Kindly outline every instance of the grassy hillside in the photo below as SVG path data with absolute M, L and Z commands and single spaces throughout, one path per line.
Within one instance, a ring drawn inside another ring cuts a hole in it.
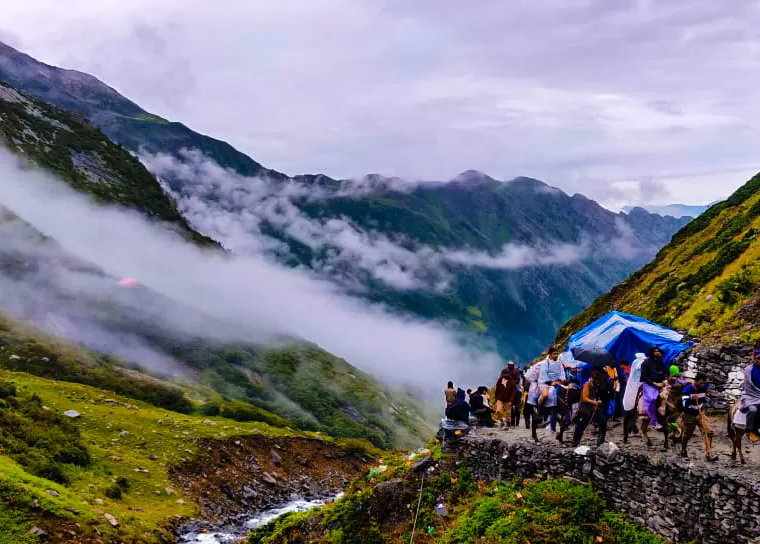
M 258 421 L 281 427 L 288 426 L 345 438 L 363 438 L 382 448 L 414 445 L 433 431 L 420 402 L 410 395 L 384 388 L 376 380 L 340 359 L 314 346 L 300 344 L 274 349 L 246 345 L 226 344 L 178 339 L 163 330 L 163 335 L 145 339 L 167 348 L 168 353 L 187 365 L 189 375 L 176 385 L 159 380 L 144 373 L 125 369 L 125 365 L 140 365 L 77 347 L 6 318 L 0 314 L 0 369 L 21 371 L 57 380 L 94 386 L 182 413 L 198 412 L 213 416 L 220 415 L 241 421 Z M 130 334 L 135 331 L 124 325 L 123 331 Z
M 633 313 L 688 332 L 689 334 L 717 341 L 730 339 L 753 340 L 760 336 L 760 298 L 757 293 L 760 282 L 760 244 L 757 237 L 760 232 L 760 175 L 754 177 L 725 201 L 715 205 L 676 234 L 670 243 L 662 249 L 651 263 L 598 299 L 585 311 L 568 322 L 559 332 L 557 341 L 564 341 L 572 333 L 608 311 L 615 309 Z
M 35 526 L 42 528 L 60 542 L 86 541 L 99 531 L 106 542 L 118 539 L 128 542 L 160 542 L 173 516 L 191 516 L 197 514 L 197 504 L 177 491 L 169 476 L 170 468 L 197 455 L 196 441 L 201 438 L 224 438 L 255 433 L 270 436 L 298 436 L 293 431 L 271 427 L 262 423 L 243 423 L 215 417 L 182 415 L 97 388 L 34 377 L 24 373 L 0 371 L 0 441 L 3 447 L 0 457 L 0 543 L 14 544 L 39 542 L 29 531 Z M 71 419 L 61 414 L 71 410 L 81 413 L 79 418 Z M 119 524 L 115 528 L 104 514 L 112 515 Z

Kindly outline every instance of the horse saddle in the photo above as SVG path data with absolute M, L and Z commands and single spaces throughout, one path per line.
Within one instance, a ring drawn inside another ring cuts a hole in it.
M 738 429 L 742 429 L 746 428 L 747 418 L 747 413 L 743 413 L 739 410 L 735 410 L 733 421 L 733 425 Z

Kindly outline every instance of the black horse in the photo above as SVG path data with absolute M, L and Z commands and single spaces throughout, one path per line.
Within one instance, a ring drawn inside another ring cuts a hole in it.
M 568 429 L 570 416 L 572 410 L 572 406 L 580 401 L 581 397 L 581 390 L 574 384 L 557 386 L 557 402 L 556 406 L 550 408 L 544 407 L 534 407 L 534 414 L 531 427 L 532 437 L 535 442 L 539 442 L 537 431 L 539 426 L 538 419 L 535 414 L 539 414 L 545 422 L 553 415 L 557 418 L 559 426 L 559 430 L 556 436 L 557 440 L 562 444 L 564 440 L 564 433 Z

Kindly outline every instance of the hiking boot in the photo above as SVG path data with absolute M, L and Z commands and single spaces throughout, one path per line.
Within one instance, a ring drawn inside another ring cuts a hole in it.
M 705 460 L 708 462 L 715 462 L 719 459 L 718 458 L 717 456 L 713 456 L 709 454 L 706 454 L 705 456 Z

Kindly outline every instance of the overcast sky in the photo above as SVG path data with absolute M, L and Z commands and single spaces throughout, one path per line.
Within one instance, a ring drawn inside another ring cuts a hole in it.
M 374 172 L 416 179 L 449 179 L 465 169 L 478 169 L 502 180 L 522 174 L 539 178 L 570 192 L 581 192 L 612 206 L 633 203 L 703 203 L 726 196 L 760 168 L 760 3 L 755 1 L 675 0 L 484 0 L 469 4 L 453 0 L 155 0 L 1 0 L 0 38 L 45 62 L 93 73 L 149 110 L 231 143 L 267 166 L 289 173 L 320 172 L 342 178 Z

